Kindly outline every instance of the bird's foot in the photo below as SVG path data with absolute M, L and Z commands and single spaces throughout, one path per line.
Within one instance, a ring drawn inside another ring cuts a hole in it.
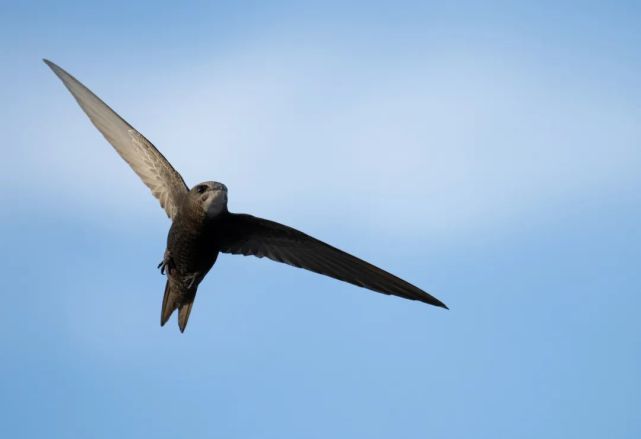
M 198 273 L 194 273 L 187 276 L 186 276 L 184 280 L 187 282 L 189 283 L 186 285 L 187 289 L 191 289 L 196 283 L 198 277 Z
M 166 249 L 163 259 L 157 268 L 159 268 L 162 275 L 165 275 L 165 270 L 169 276 L 175 268 L 175 264 L 168 249 L 167 251 Z

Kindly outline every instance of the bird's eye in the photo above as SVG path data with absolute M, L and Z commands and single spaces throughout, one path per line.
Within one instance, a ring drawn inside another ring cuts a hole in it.
M 206 190 L 206 186 L 202 185 L 197 187 L 197 192 L 200 194 L 204 193 Z

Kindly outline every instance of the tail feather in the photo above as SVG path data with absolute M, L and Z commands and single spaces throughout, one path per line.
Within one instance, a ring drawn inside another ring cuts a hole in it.
M 170 317 L 173 312 L 177 307 L 176 303 L 176 299 L 177 295 L 172 292 L 169 280 L 166 283 L 162 305 L 161 314 L 161 326 L 165 326 L 164 325 Z
M 178 322 L 179 328 L 182 334 L 185 330 L 193 304 L 194 297 L 187 303 L 185 303 L 179 307 Z
M 195 292 L 191 294 L 189 293 L 184 294 L 172 287 L 169 280 L 166 283 L 161 312 L 161 326 L 163 326 L 169 319 L 175 310 L 179 309 L 178 319 L 178 323 L 181 334 L 185 330 L 189 317 L 195 296 Z

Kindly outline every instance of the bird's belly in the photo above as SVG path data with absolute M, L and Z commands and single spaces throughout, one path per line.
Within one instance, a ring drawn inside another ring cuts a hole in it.
M 197 286 L 214 264 L 217 258 L 218 252 L 213 245 L 208 245 L 207 240 L 201 238 L 191 239 L 189 237 L 186 239 L 175 239 L 168 241 L 168 249 L 174 264 L 175 270 L 174 276 Z

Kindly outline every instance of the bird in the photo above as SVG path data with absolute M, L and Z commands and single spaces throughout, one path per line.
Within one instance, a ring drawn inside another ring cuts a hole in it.
M 286 225 L 247 214 L 232 213 L 228 209 L 228 189 L 223 183 L 206 181 L 189 188 L 182 177 L 156 147 L 84 85 L 67 72 L 49 60 L 43 60 L 69 91 L 93 124 L 140 178 L 158 200 L 171 221 L 165 251 L 158 268 L 167 278 L 162 302 L 160 323 L 163 327 L 174 312 L 178 310 L 178 324 L 181 334 L 185 330 L 199 285 L 215 263 L 220 253 L 266 258 L 323 275 L 380 293 L 418 301 L 448 309 L 445 304 L 430 294 L 384 270 Z

